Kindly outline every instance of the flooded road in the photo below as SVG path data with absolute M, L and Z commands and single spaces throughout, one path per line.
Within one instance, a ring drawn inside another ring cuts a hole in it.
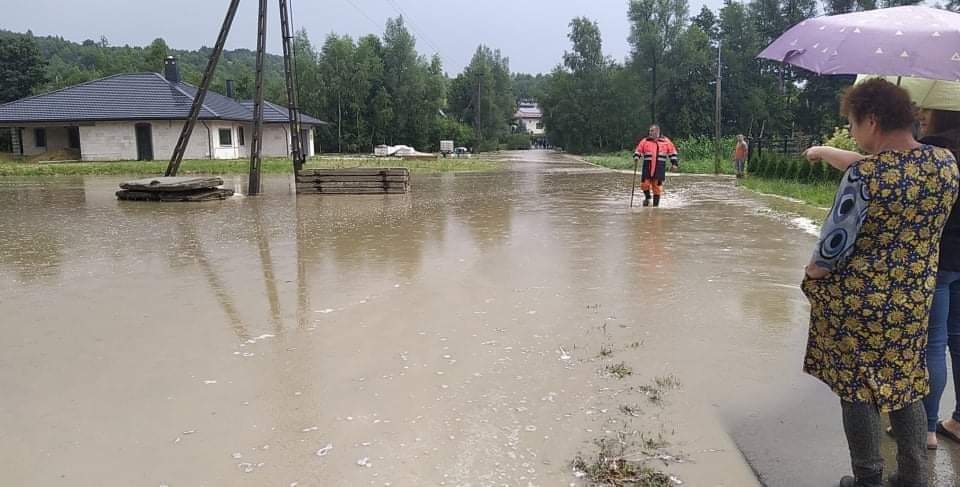
M 769 486 L 829 485 L 848 471 L 837 401 L 823 386 L 800 373 L 808 309 L 797 283 L 815 239 L 802 222 L 776 202 L 742 193 L 729 179 L 671 176 L 661 209 L 628 208 L 630 175 L 601 170 L 549 152 L 508 153 L 502 172 L 415 177 L 407 196 L 295 197 L 291 177 L 266 177 L 263 196 L 200 204 L 154 204 L 116 201 L 117 178 L 7 180 L 0 182 L 0 452 L 2 485 L 139 486 L 585 486 L 570 464 L 577 457 L 596 459 L 598 439 L 619 438 L 646 446 L 631 452 L 691 486 L 754 486 L 760 479 Z M 943 447 L 936 455 L 942 479 L 953 479 L 960 468 L 959 451 Z M 227 186 L 245 188 L 242 177 Z

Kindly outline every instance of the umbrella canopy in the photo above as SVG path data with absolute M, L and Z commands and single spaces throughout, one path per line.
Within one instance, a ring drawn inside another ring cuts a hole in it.
M 960 82 L 906 77 L 902 78 L 895 76 L 859 75 L 856 81 L 857 84 L 872 78 L 882 78 L 894 84 L 898 84 L 907 91 L 916 105 L 921 108 L 956 111 L 960 111 Z
M 794 26 L 761 52 L 758 57 L 788 63 L 821 74 L 849 74 L 870 73 L 887 76 L 909 76 L 939 80 L 960 81 L 960 14 L 921 6 L 905 6 L 809 19 Z

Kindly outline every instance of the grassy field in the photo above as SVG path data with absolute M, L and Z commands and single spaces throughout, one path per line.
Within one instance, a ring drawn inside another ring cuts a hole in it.
M 138 175 L 149 176 L 162 175 L 166 168 L 168 161 L 132 161 L 80 163 L 76 162 L 52 163 L 42 163 L 20 162 L 0 158 L 0 176 L 56 176 L 97 175 Z M 409 160 L 361 158 L 353 159 L 327 158 L 320 157 L 308 161 L 306 168 L 386 167 L 405 167 L 410 169 L 411 173 L 420 174 L 450 172 L 482 172 L 494 170 L 501 166 L 498 162 L 481 159 L 459 159 Z M 249 160 L 187 160 L 182 163 L 178 175 L 210 175 L 247 174 L 249 170 Z M 264 159 L 261 166 L 263 174 L 280 174 L 292 172 L 292 163 L 287 159 Z
M 832 207 L 838 184 L 833 182 L 813 183 L 802 183 L 788 180 L 749 177 L 738 181 L 740 185 L 745 188 L 762 193 L 790 197 L 818 207 Z
M 594 164 L 613 169 L 624 170 L 632 170 L 636 167 L 631 153 L 627 152 L 615 153 L 583 156 L 583 159 Z M 715 160 L 711 158 L 685 160 L 681 158 L 680 163 L 680 173 L 693 174 L 714 174 L 715 166 Z M 722 160 L 720 167 L 720 174 L 734 174 L 732 162 L 727 160 Z

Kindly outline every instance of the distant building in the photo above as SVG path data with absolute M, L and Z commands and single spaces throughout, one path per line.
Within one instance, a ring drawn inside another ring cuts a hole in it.
M 33 155 L 65 149 L 78 151 L 82 161 L 170 159 L 199 88 L 181 81 L 176 58 L 166 59 L 163 75 L 156 73 L 120 74 L 0 105 L 0 129 L 12 129 L 14 154 Z M 231 82 L 227 82 L 227 97 L 211 91 L 207 93 L 185 154 L 187 159 L 232 159 L 248 157 L 253 129 L 253 101 L 233 99 Z M 289 111 L 284 107 L 264 102 L 262 156 L 285 157 L 290 155 Z M 314 128 L 327 123 L 302 113 L 304 150 L 306 157 L 315 155 Z
M 523 101 L 518 104 L 518 110 L 514 115 L 514 119 L 517 123 L 518 129 L 521 132 L 537 136 L 546 134 L 545 127 L 543 121 L 543 113 L 536 102 L 529 102 Z

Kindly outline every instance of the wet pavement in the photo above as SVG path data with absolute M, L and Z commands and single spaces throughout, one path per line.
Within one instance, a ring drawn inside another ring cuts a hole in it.
M 799 371 L 806 334 L 807 305 L 796 284 L 815 238 L 794 205 L 741 192 L 729 178 L 671 176 L 661 209 L 628 208 L 630 175 L 601 170 L 549 152 L 508 153 L 502 172 L 415 177 L 408 196 L 295 197 L 291 177 L 267 176 L 263 196 L 200 204 L 157 204 L 116 201 L 116 178 L 7 179 L 0 182 L 0 459 L 0 485 L 293 486 L 531 486 L 584 485 L 569 464 L 578 455 L 595 458 L 598 438 L 664 439 L 651 462 L 691 486 L 759 486 L 789 486 L 828 486 L 848 470 L 837 401 L 827 389 Z M 940 486 L 953 485 L 960 468 L 960 450 L 946 445 L 935 454 Z M 227 183 L 242 190 L 246 180 L 237 176 Z M 620 379 L 609 370 L 633 371 Z

